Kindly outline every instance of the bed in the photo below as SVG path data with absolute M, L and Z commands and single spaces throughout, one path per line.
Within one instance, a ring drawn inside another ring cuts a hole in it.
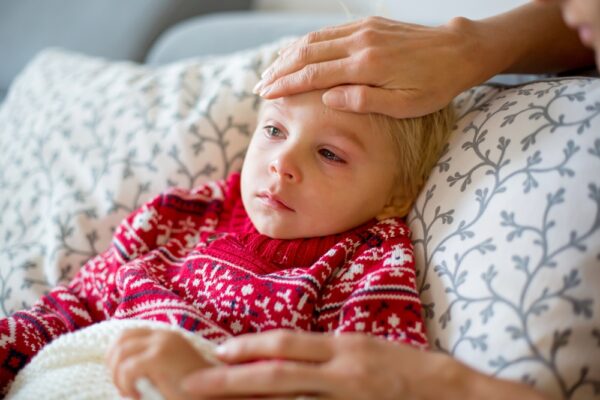
M 600 78 L 586 76 L 517 78 L 518 84 L 487 83 L 464 92 L 454 100 L 459 118 L 445 150 L 407 219 L 413 233 L 417 259 L 419 290 L 425 307 L 428 332 L 433 350 L 450 354 L 477 369 L 501 378 L 523 381 L 557 399 L 600 398 L 600 104 Z M 325 25 L 342 22 L 344 17 L 241 12 L 198 17 L 175 25 L 152 43 L 143 63 L 108 59 L 60 48 L 46 49 L 35 56 L 13 82 L 0 109 L 0 309 L 3 316 L 30 304 L 50 287 L 69 280 L 82 263 L 105 248 L 118 221 L 150 197 L 170 186 L 193 187 L 207 180 L 222 178 L 240 167 L 260 102 L 250 91 L 285 39 Z

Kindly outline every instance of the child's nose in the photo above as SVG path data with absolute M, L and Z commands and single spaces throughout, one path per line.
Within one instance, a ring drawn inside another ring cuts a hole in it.
M 269 164 L 269 171 L 270 173 L 278 175 L 279 179 L 292 183 L 296 183 L 300 182 L 302 178 L 300 169 L 297 160 L 295 160 L 293 154 L 289 152 L 283 152 L 274 158 Z

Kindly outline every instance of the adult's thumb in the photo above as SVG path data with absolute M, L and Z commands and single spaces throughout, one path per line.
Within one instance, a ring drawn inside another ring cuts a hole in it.
M 423 99 L 419 99 L 415 94 L 414 90 L 386 89 L 379 88 L 363 85 L 342 85 L 330 89 L 322 95 L 322 101 L 326 106 L 343 111 L 347 111 L 361 113 L 375 113 L 384 114 L 396 118 L 403 118 L 418 117 L 435 111 L 440 107 L 436 107 Z

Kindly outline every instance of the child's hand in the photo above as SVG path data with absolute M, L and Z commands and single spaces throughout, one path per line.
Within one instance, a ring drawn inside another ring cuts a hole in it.
M 107 362 L 115 385 L 123 396 L 139 399 L 140 395 L 135 387 L 137 379 L 147 377 L 166 399 L 171 400 L 186 399 L 185 395 L 180 388 L 180 384 L 183 378 L 193 371 L 211 366 L 209 362 L 181 335 L 176 332 L 143 328 L 126 330 L 110 348 L 107 354 Z

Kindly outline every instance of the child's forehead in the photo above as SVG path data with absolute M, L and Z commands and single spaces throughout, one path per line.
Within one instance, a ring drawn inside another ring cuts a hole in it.
M 314 108 L 317 109 L 326 109 L 327 107 L 322 103 L 321 99 L 322 95 L 325 91 L 321 90 L 314 90 L 316 91 L 311 91 L 288 96 L 281 97 L 274 99 L 267 99 L 263 100 L 263 108 L 268 107 L 274 107 L 280 110 L 284 110 L 288 108 L 301 107 L 301 106 Z
M 291 118 L 295 116 L 305 116 L 308 114 L 315 118 L 314 122 L 318 121 L 332 125 L 354 127 L 364 129 L 371 126 L 372 119 L 368 115 L 341 111 L 330 108 L 324 105 L 322 101 L 322 96 L 327 90 L 315 90 L 312 91 L 270 100 L 264 100 L 260 110 L 259 115 L 267 111 L 277 111 L 278 113 Z
M 381 119 L 375 118 L 371 115 L 340 111 L 329 108 L 324 105 L 321 99 L 325 89 L 271 100 L 263 100 L 258 120 L 268 124 L 276 123 L 285 129 L 292 129 L 298 126 L 304 126 L 317 131 L 323 138 L 327 135 L 346 137 L 357 144 L 362 148 L 378 149 L 379 153 L 394 149 L 389 134 L 384 134 L 388 129 L 386 125 L 381 123 Z

